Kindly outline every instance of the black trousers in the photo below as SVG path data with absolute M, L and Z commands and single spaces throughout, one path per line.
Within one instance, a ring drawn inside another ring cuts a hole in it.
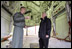
M 40 38 L 39 41 L 39 47 L 42 48 L 48 48 L 49 38 L 44 39 Z

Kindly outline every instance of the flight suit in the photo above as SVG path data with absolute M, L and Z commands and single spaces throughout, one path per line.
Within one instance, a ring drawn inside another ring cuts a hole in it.
M 11 44 L 12 48 L 22 48 L 23 46 L 23 29 L 25 25 L 25 19 L 23 15 L 23 14 L 20 13 L 20 12 L 16 12 L 18 13 L 15 13 L 13 17 L 14 23 L 14 30 L 13 34 L 12 43 Z

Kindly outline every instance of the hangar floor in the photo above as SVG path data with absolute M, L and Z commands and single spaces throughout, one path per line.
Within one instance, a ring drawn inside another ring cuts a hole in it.
M 39 48 L 38 40 L 39 40 L 37 36 L 24 36 L 23 47 L 24 48 Z M 66 42 L 61 40 L 59 40 L 55 38 L 53 38 L 51 37 L 49 41 L 49 48 L 71 48 L 71 43 L 70 42 Z M 10 41 L 4 41 L 6 42 L 1 42 L 1 48 L 6 48 L 9 42 Z

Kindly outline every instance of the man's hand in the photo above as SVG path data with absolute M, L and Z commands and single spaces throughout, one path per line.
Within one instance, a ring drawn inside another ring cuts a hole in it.
M 27 28 L 27 26 L 24 27 Z
M 48 36 L 50 35 L 46 35 L 46 38 L 50 37 Z
M 30 19 L 30 17 L 28 16 L 26 16 L 25 19 Z

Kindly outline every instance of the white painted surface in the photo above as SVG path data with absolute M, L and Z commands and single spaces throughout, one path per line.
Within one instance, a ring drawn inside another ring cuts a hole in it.
M 29 27 L 28 30 L 28 35 L 34 35 L 38 36 L 39 26 L 34 26 L 33 27 Z M 24 35 L 26 35 L 26 29 L 24 27 Z M 36 27 L 36 33 L 35 31 L 35 27 Z
M 1 38 L 9 34 L 9 28 L 10 20 L 10 16 L 2 7 L 1 10 Z

